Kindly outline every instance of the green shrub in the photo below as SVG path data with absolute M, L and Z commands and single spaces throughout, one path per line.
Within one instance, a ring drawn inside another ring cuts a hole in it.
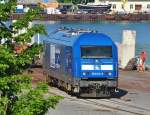
M 28 45 L 29 42 L 30 44 L 31 39 L 34 35 L 38 33 L 41 34 L 46 35 L 46 32 L 43 25 L 38 24 L 31 27 L 29 27 L 29 22 L 30 22 L 35 18 L 38 16 L 39 12 L 39 8 L 38 8 L 34 10 L 30 10 L 22 17 L 15 22 L 11 23 L 10 25 L 6 25 L 6 22 L 10 21 L 10 17 L 15 10 L 16 8 L 16 4 L 17 0 L 10 0 L 4 4 L 0 4 L 0 115 L 35 115 L 44 114 L 48 109 L 49 108 L 54 108 L 55 106 L 59 101 L 63 97 L 55 96 L 45 96 L 48 92 L 48 88 L 46 84 L 42 84 L 38 85 L 37 86 L 36 88 L 32 88 L 31 79 L 31 77 L 21 75 L 22 72 L 27 69 L 34 59 L 35 56 L 39 54 L 42 49 L 42 45 L 36 44 Z M 22 48 L 20 52 L 16 52 L 16 46 L 28 46 L 24 48 Z M 24 33 L 18 34 L 22 29 L 28 30 Z M 5 40 L 3 44 L 2 45 L 2 40 Z

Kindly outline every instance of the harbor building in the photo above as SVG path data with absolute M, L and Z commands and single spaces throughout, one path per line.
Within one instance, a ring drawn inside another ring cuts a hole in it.
M 41 2 L 39 2 L 40 7 L 44 9 L 45 11 L 45 13 L 50 14 L 60 14 L 60 12 L 57 8 L 59 7 L 59 3 L 55 0 L 44 0 Z
M 112 13 L 150 13 L 150 0 L 92 0 L 94 1 L 86 4 L 87 5 L 82 4 L 78 4 L 79 10 L 81 6 L 82 8 L 80 9 L 87 8 L 89 9 L 89 7 L 92 8 L 90 7 L 94 8 L 97 6 L 98 8 L 95 8 L 98 9 L 99 7 L 99 9 L 103 11 L 106 11 L 103 9 L 109 7 L 110 4 L 111 6 L 110 11 L 111 9 Z M 40 4 L 41 7 L 45 9 L 46 9 L 47 12 L 51 14 L 52 11 L 56 11 L 54 10 L 60 7 L 61 6 L 65 6 L 62 4 L 60 4 L 56 1 L 58 0 L 19 0 L 17 1 L 19 5 L 24 5 L 37 6 L 35 5 Z M 4 3 L 5 0 L 0 0 L 1 3 Z M 69 6 L 72 6 L 72 3 L 70 3 Z M 104 3 L 105 1 L 105 5 Z M 95 4 L 96 6 L 94 6 Z M 67 6 L 66 8 L 68 8 Z M 95 10 L 94 11 L 95 13 Z
M 150 13 L 150 0 L 110 0 L 110 4 L 112 5 L 111 9 L 113 12 L 124 13 L 144 13 L 142 12 L 146 13 Z
M 18 4 L 17 7 L 17 11 L 15 12 L 20 13 L 27 12 L 29 8 L 33 8 L 33 10 L 36 6 L 37 8 L 37 5 L 41 5 L 39 6 L 44 10 L 41 12 L 49 14 L 60 14 L 59 10 L 57 9 L 59 6 L 59 2 L 58 4 L 57 0 L 18 0 L 17 3 Z

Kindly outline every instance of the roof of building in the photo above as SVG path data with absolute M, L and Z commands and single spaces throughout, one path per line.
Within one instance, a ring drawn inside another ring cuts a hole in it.
M 40 2 L 44 2 L 47 3 L 48 1 L 48 3 L 52 2 L 56 2 L 58 0 L 18 0 L 16 1 L 20 4 L 36 4 Z

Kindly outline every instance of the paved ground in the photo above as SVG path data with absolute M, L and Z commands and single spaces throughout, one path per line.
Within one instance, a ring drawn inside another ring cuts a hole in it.
M 50 88 L 50 93 L 64 96 L 66 98 L 65 99 L 61 101 L 58 105 L 55 110 L 51 109 L 48 111 L 46 115 L 135 115 L 133 114 L 140 115 L 150 115 L 150 101 L 149 103 L 150 97 L 150 72 L 141 73 L 134 71 L 120 71 L 119 82 L 120 93 L 119 91 L 117 94 L 118 98 L 104 99 L 79 99 L 74 96 L 73 97 L 62 91 L 56 88 Z M 36 68 L 32 74 L 30 74 L 34 77 L 33 82 L 35 83 L 42 80 L 45 81 L 45 77 L 43 76 L 42 75 L 42 70 Z
M 129 91 L 138 91 L 143 92 L 147 93 L 146 92 L 150 93 L 150 72 L 138 73 L 140 72 L 134 71 L 120 71 L 119 78 L 119 87 Z
M 83 103 L 78 101 L 66 99 L 66 98 L 61 102 L 60 102 L 58 106 L 57 106 L 55 110 L 53 109 L 49 110 L 47 114 L 45 115 L 101 115 L 99 114 L 104 115 L 119 115 L 118 113 L 109 109 L 105 109 L 105 108 L 92 105 Z

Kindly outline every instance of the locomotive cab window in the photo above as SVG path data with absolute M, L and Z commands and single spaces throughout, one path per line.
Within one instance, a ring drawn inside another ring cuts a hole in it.
M 112 58 L 112 46 L 81 46 L 81 57 L 84 58 Z

